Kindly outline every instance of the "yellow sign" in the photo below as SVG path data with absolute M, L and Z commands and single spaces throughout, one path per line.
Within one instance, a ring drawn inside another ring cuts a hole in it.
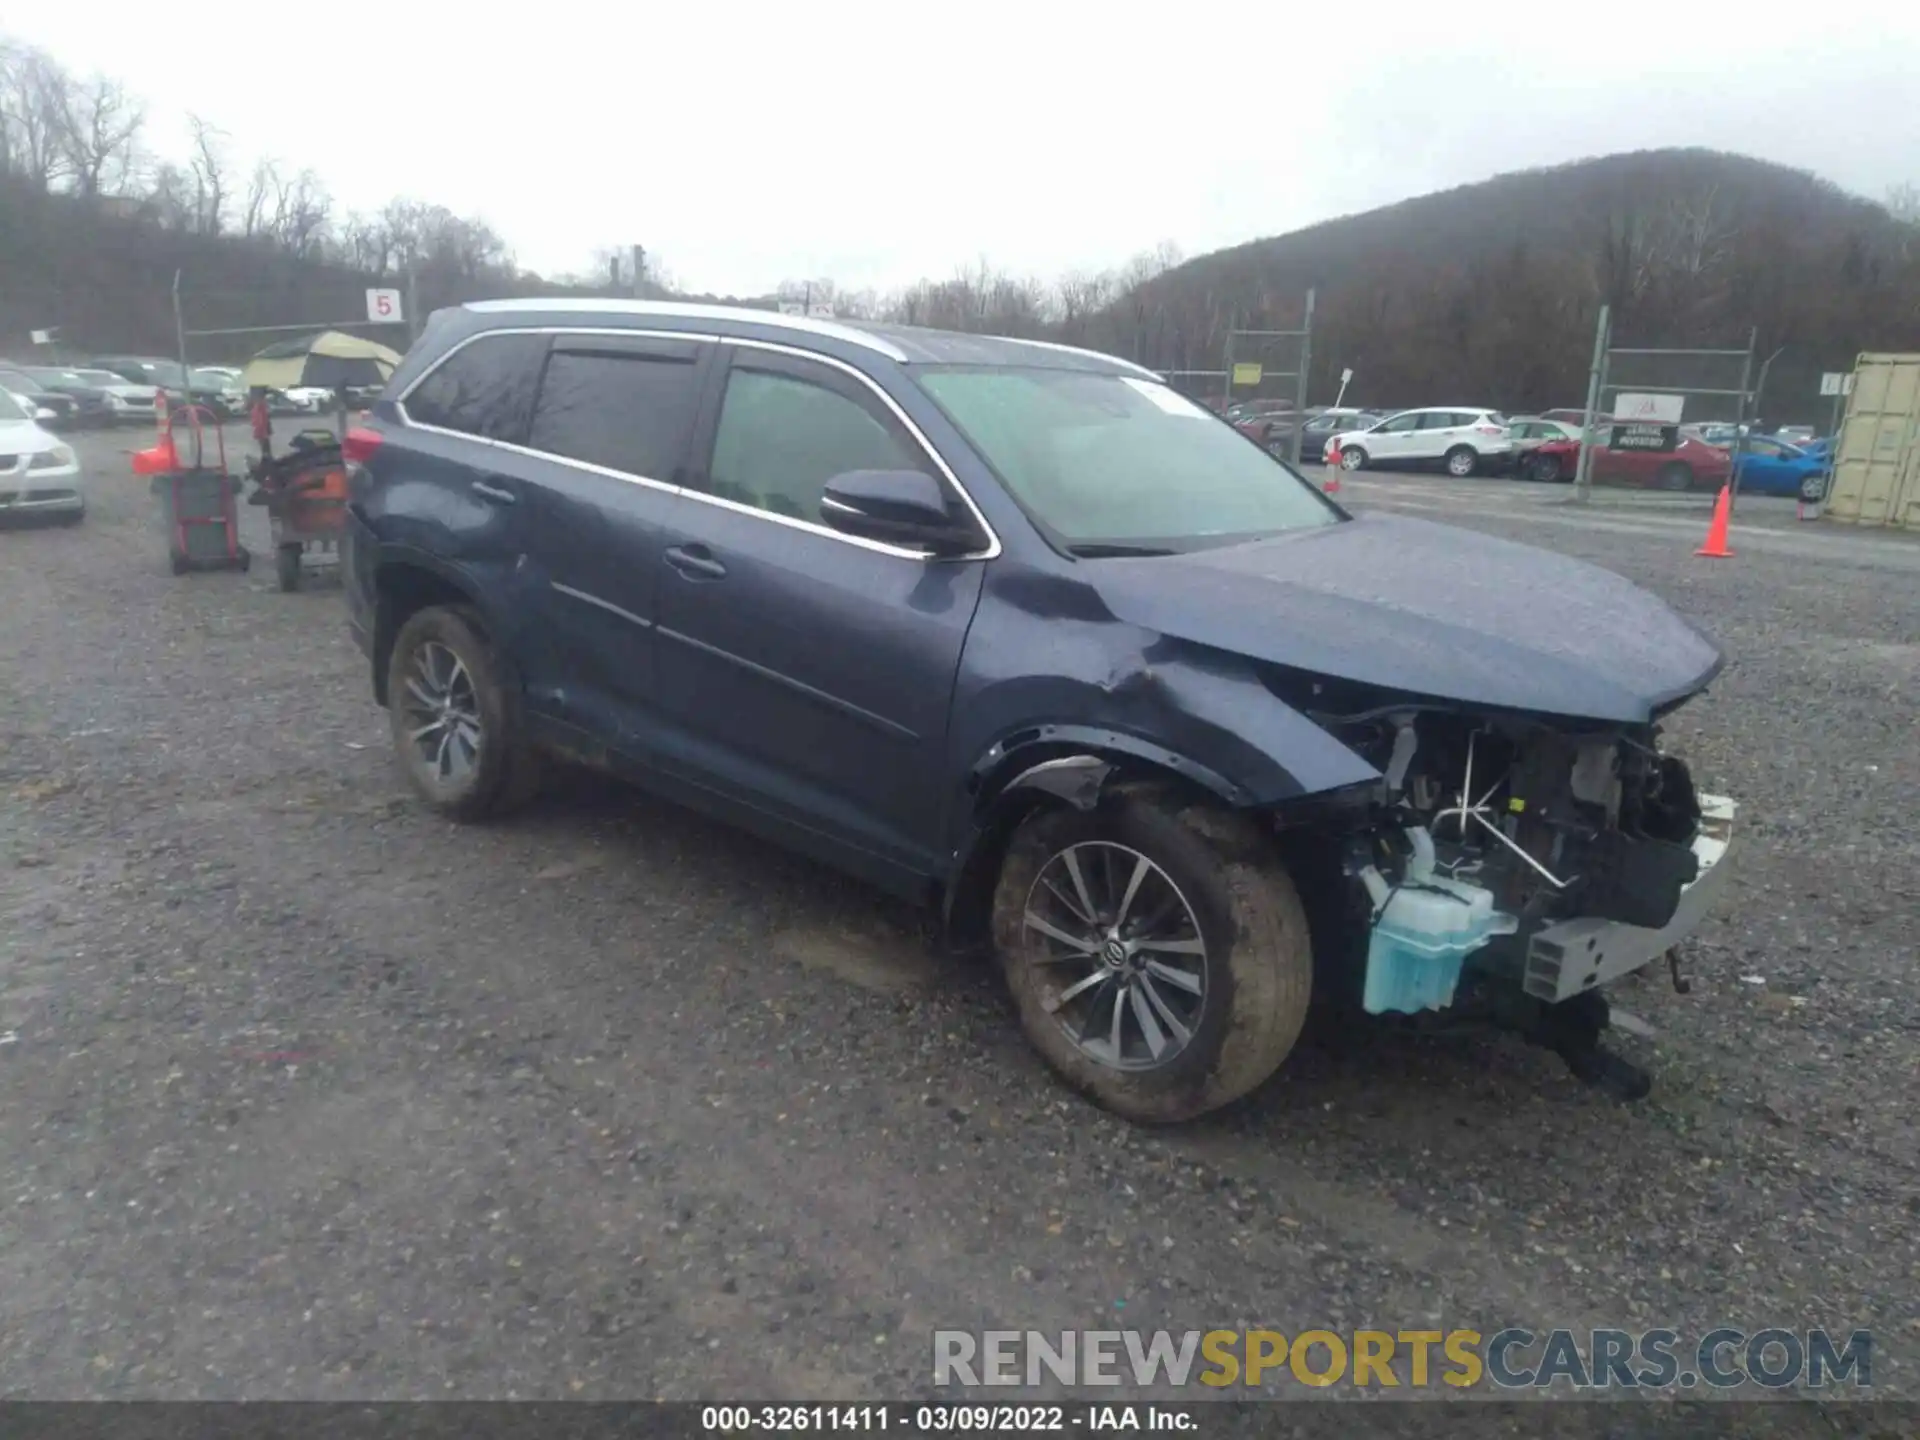
M 1263 373 L 1262 364 L 1255 362 L 1238 362 L 1232 368 L 1232 384 L 1236 386 L 1256 386 L 1260 383 Z

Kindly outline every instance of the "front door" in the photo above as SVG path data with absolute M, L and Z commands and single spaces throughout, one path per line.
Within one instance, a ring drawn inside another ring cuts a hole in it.
M 1391 418 L 1364 436 L 1360 443 L 1374 458 L 1387 459 L 1406 458 L 1414 453 L 1414 443 L 1423 418 L 1421 412 L 1408 412 Z
M 840 858 L 885 880 L 937 872 L 948 712 L 962 649 L 979 599 L 984 561 L 942 560 L 837 533 L 821 521 L 820 495 L 832 476 L 859 469 L 917 469 L 951 482 L 875 386 L 849 369 L 746 342 L 734 343 L 706 465 L 689 478 L 690 492 L 674 512 L 659 575 L 657 675 L 660 704 L 680 727 L 676 739 L 691 768 L 753 808 L 821 835 L 843 851 Z

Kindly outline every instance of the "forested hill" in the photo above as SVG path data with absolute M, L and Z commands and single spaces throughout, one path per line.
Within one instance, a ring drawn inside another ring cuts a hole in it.
M 1622 154 L 1494 178 L 1201 256 L 1167 270 L 1074 326 L 1080 337 L 1168 367 L 1217 368 L 1227 327 L 1290 328 L 1299 325 L 1305 290 L 1316 287 L 1314 394 L 1323 401 L 1342 367 L 1357 371 L 1350 397 L 1365 402 L 1475 401 L 1519 409 L 1581 403 L 1599 304 L 1612 304 L 1616 345 L 1708 348 L 1743 345 L 1757 328 L 1762 358 L 1783 346 L 1767 388 L 1793 409 L 1822 369 L 1845 369 L 1860 350 L 1920 349 L 1920 226 L 1811 175 L 1746 157 L 1695 149 Z

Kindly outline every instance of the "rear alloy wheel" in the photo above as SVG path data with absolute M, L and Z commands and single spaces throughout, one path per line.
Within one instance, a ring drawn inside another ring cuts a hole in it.
M 1558 456 L 1537 454 L 1527 458 L 1524 467 L 1524 472 L 1529 480 L 1542 483 L 1557 482 L 1561 477 L 1561 466 Z
M 1474 474 L 1480 460 L 1477 452 L 1468 446 L 1457 446 L 1446 452 L 1445 463 L 1448 474 L 1458 478 L 1464 478 Z
M 1065 1080 L 1109 1110 L 1136 1121 L 1167 1124 L 1207 1113 L 1251 1091 L 1277 1069 L 1298 1039 L 1310 999 L 1312 962 L 1306 919 L 1294 886 L 1256 826 L 1229 812 L 1180 805 L 1164 791 L 1142 789 L 1111 794 L 1092 812 L 1064 808 L 1040 812 L 1017 830 L 1003 863 L 994 901 L 994 941 L 1030 1042 Z
M 454 820 L 473 821 L 504 813 L 531 798 L 537 787 L 538 759 L 522 733 L 518 692 L 505 679 L 505 664 L 484 637 L 476 615 L 465 607 L 441 606 L 423 609 L 407 619 L 395 641 L 388 669 L 388 709 L 396 753 L 414 790 L 432 809 Z
M 1356 446 L 1342 449 L 1340 453 L 1340 463 L 1343 470 L 1348 472 L 1359 471 L 1365 467 L 1369 458 L 1366 451 L 1362 448 Z
M 1694 472 L 1691 466 L 1683 462 L 1671 462 L 1659 468 L 1654 481 L 1660 490 L 1676 492 L 1689 491 L 1693 488 Z

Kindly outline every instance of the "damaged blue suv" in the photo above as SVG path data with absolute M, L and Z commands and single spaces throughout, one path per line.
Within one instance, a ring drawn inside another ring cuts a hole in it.
M 1137 365 L 1051 344 L 669 303 L 545 300 L 486 302 L 438 313 L 346 450 L 352 477 L 346 568 L 351 623 L 410 784 L 440 814 L 477 821 L 526 802 L 555 758 L 611 771 L 935 908 L 954 942 L 992 945 L 1032 1041 L 1068 1083 L 1141 1122 L 1194 1117 L 1251 1091 L 1283 1064 L 1316 999 L 1383 1013 L 1481 1015 L 1555 1047 L 1580 1074 L 1632 1096 L 1649 1080 L 1603 1046 L 1605 983 L 1668 958 L 1723 888 L 1733 812 L 1659 747 L 1660 720 L 1714 678 L 1720 654 L 1663 603 L 1613 574 L 1554 554 L 1413 519 L 1354 514 Z

